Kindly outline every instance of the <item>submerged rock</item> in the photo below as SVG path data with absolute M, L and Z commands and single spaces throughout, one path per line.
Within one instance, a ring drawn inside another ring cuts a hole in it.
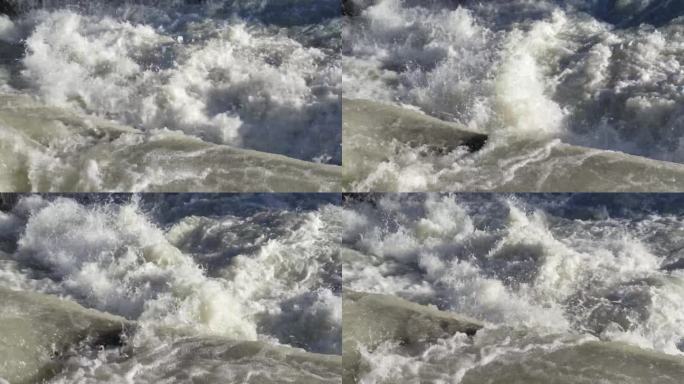
M 413 303 L 394 296 L 357 292 L 346 290 L 343 295 L 343 349 L 344 383 L 355 383 L 361 371 L 359 348 L 373 349 L 385 341 L 397 341 L 409 348 L 414 345 L 432 341 L 459 333 L 474 335 L 482 326 L 479 322 L 456 314 L 443 311 L 430 307 Z
M 367 175 L 380 163 L 392 157 L 396 153 L 392 142 L 397 141 L 413 147 L 426 147 L 432 151 L 442 153 L 449 152 L 459 147 L 464 147 L 473 152 L 482 148 L 487 140 L 487 135 L 470 131 L 419 112 L 369 100 L 355 100 L 343 99 L 343 153 L 344 181 L 348 184 L 354 183 L 359 175 Z
M 409 143 L 414 146 L 427 145 L 447 151 L 463 146 L 474 152 L 482 148 L 487 140 L 487 135 L 469 130 L 452 123 L 446 122 L 419 112 L 369 100 L 355 100 L 343 99 L 344 150 L 351 154 L 364 150 L 368 140 L 374 140 L 378 145 L 382 145 L 387 138 L 392 138 L 405 143 Z M 369 154 L 378 152 L 379 148 L 375 147 Z
M 91 346 L 104 345 L 118 345 L 122 343 L 121 336 L 126 329 L 132 327 L 132 323 L 121 317 L 84 308 L 76 303 L 53 296 L 28 292 L 13 291 L 0 287 L 0 302 L 2 306 L 0 313 L 0 377 L 13 384 L 36 383 L 55 375 L 61 369 L 57 358 L 72 348 L 76 348 L 84 343 Z

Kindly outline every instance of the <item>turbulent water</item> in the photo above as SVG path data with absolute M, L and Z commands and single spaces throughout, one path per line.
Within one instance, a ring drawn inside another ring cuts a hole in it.
M 308 372 L 299 382 L 316 383 L 338 382 L 339 374 L 336 370 L 319 372 L 306 359 L 328 361 L 326 356 L 341 354 L 341 269 L 339 259 L 339 195 L 142 195 L 85 195 L 76 197 L 28 195 L 20 198 L 12 208 L 6 205 L 0 215 L 0 287 L 67 297 L 85 306 L 135 321 L 135 330 L 127 334 L 126 348 L 76 349 L 62 359 L 58 374 L 49 381 L 56 383 L 133 382 L 152 383 L 189 378 L 211 382 L 232 377 L 237 382 L 270 382 L 263 377 L 286 377 L 297 363 L 297 353 L 314 352 L 305 356 L 301 369 Z M 289 352 L 256 353 L 262 348 L 243 343 L 256 340 L 278 351 L 282 346 L 298 348 Z M 248 357 L 255 354 L 254 364 L 250 365 Z
M 347 200 L 341 219 L 344 223 L 343 244 L 354 251 L 343 258 L 344 287 L 354 290 L 389 294 L 472 317 L 486 324 L 473 338 L 464 333 L 409 349 L 399 340 L 391 340 L 361 353 L 367 369 L 358 381 L 362 383 L 425 382 L 445 383 L 510 382 L 617 383 L 678 382 L 684 361 L 684 313 L 680 307 L 684 297 L 684 215 L 682 195 L 524 195 L 432 194 L 428 195 L 361 195 Z M 636 365 L 655 357 L 678 364 L 678 371 L 656 364 L 633 372 L 626 362 L 633 358 Z M 591 344 L 597 341 L 625 343 L 641 352 L 612 355 L 611 349 L 628 350 L 618 344 Z M 538 377 L 536 381 L 524 381 L 525 374 Z
M 82 130 L 71 133 L 69 138 L 51 139 L 30 137 L 41 144 L 39 154 L 27 160 L 29 169 L 43 158 L 77 168 L 83 167 L 72 152 L 116 153 L 124 152 L 141 141 L 152 142 L 162 139 L 171 131 L 179 137 L 176 144 L 165 147 L 174 149 L 173 160 L 182 165 L 188 157 L 196 157 L 195 142 L 201 141 L 211 148 L 227 146 L 283 155 L 311 163 L 312 173 L 316 171 L 316 163 L 341 164 L 341 95 L 340 40 L 341 20 L 338 1 L 293 1 L 31 1 L 14 0 L 2 4 L 14 4 L 12 17 L 0 14 L 0 92 L 9 95 L 29 95 L 37 103 L 28 114 L 46 119 L 69 112 L 76 115 L 71 125 L 92 126 L 94 118 L 111 121 L 133 128 L 108 148 L 112 137 L 94 138 Z M 0 133 L 17 142 L 40 121 L 18 123 L 5 118 L 0 114 Z M 235 160 L 217 163 L 215 159 L 194 167 L 191 173 L 202 175 L 205 169 L 238 167 L 243 164 Z M 99 189 L 131 191 L 141 184 L 129 179 L 115 180 Z M 168 167 L 164 181 L 175 191 L 174 180 L 192 177 Z M 139 169 L 128 169 L 140 179 L 154 179 L 155 168 L 153 164 Z M 91 167 L 108 168 L 93 154 Z M 277 167 L 265 165 L 263 174 Z M 63 191 L 69 188 L 59 185 L 52 189 Z M 238 190 L 226 184 L 221 190 Z M 277 189 L 255 187 L 251 190 Z M 13 104 L 4 102 L 4 110 Z M 185 184 L 199 183 L 192 179 Z M 248 159 L 241 162 L 252 166 Z
M 546 140 L 549 146 L 557 146 L 556 140 L 588 147 L 613 150 L 655 159 L 684 163 L 684 6 L 681 1 L 626 0 L 622 1 L 583 0 L 561 1 L 545 0 L 473 1 L 354 0 L 350 2 L 343 38 L 343 85 L 345 98 L 374 100 L 404 106 L 491 136 L 486 152 L 499 157 L 509 143 L 527 139 Z M 466 156 L 461 151 L 424 155 L 430 148 L 398 145 L 393 156 L 380 165 L 374 174 L 360 176 L 356 186 L 363 190 L 382 190 L 392 183 L 374 181 L 378 179 L 415 180 L 401 190 L 436 190 L 459 188 L 459 182 L 431 181 L 442 173 L 461 174 L 478 167 L 479 158 Z M 538 160 L 544 153 L 543 148 L 507 155 L 507 159 L 521 165 Z

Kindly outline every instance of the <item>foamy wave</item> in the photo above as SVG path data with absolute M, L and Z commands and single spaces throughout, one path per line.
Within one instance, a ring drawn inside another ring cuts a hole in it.
M 136 320 L 139 325 L 132 343 L 138 347 L 172 335 L 222 337 L 233 340 L 260 340 L 291 345 L 316 352 L 339 353 L 341 329 L 340 272 L 336 265 L 337 250 L 336 229 L 332 208 L 322 205 L 320 209 L 301 213 L 261 208 L 253 215 L 189 216 L 164 228 L 154 216 L 140 206 L 154 207 L 154 202 L 108 202 L 106 198 L 83 203 L 67 198 L 44 199 L 30 196 L 21 200 L 4 222 L 15 225 L 20 232 L 15 238 L 16 250 L 6 255 L 0 280 L 12 286 L 72 297 L 83 305 Z M 240 207 L 219 199 L 209 203 L 224 210 L 240 212 Z
M 598 148 L 617 150 L 662 160 L 682 162 L 683 109 L 681 68 L 684 62 L 684 47 L 680 44 L 683 26 L 677 16 L 684 12 L 675 2 L 515 1 L 500 3 L 468 1 L 458 3 L 438 1 L 423 3 L 406 0 L 381 0 L 372 2 L 357 2 L 359 15 L 351 18 L 343 60 L 345 73 L 344 88 L 346 97 L 375 100 L 416 106 L 427 113 L 484 132 L 491 132 L 504 138 L 508 135 L 559 138 L 567 142 Z
M 672 262 L 671 242 L 678 242 L 677 228 L 681 225 L 682 217 L 667 212 L 651 215 L 646 211 L 616 214 L 614 218 L 601 215 L 573 221 L 566 212 L 581 212 L 592 205 L 562 197 L 521 198 L 509 197 L 427 195 L 372 198 L 373 203 L 351 203 L 342 220 L 347 223 L 343 243 L 366 256 L 344 262 L 345 285 L 355 290 L 394 294 L 485 320 L 496 325 L 533 328 L 537 334 L 580 333 L 621 341 L 671 354 L 679 354 L 684 335 L 676 324 L 684 320 L 676 304 L 683 297 L 682 276 L 679 270 L 669 272 L 662 267 Z M 658 245 L 662 238 L 667 238 L 668 245 Z
M 182 131 L 209 141 L 273 152 L 308 160 L 319 158 L 326 162 L 339 162 L 340 115 L 338 82 L 340 75 L 330 51 L 322 47 L 308 47 L 287 36 L 275 34 L 267 26 L 247 25 L 238 19 L 222 23 L 213 20 L 188 22 L 182 30 L 167 30 L 162 26 L 140 24 L 107 16 L 83 15 L 70 10 L 36 11 L 22 22 L 30 26 L 26 40 L 27 54 L 23 61 L 23 76 L 45 101 L 53 105 L 74 107 L 104 117 L 113 118 L 144 130 L 165 128 Z

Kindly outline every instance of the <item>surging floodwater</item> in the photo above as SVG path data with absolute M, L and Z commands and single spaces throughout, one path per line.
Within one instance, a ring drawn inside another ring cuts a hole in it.
M 305 383 L 334 383 L 339 381 L 339 363 L 317 366 L 310 361 L 323 361 L 341 353 L 341 270 L 339 260 L 339 224 L 336 218 L 339 195 L 147 195 L 138 197 L 127 195 L 94 195 L 71 197 L 28 195 L 20 198 L 13 207 L 0 212 L 0 288 L 57 295 L 77 302 L 83 306 L 123 317 L 136 323 L 125 336 L 126 346 L 94 350 L 74 345 L 58 362 L 57 374 L 48 381 L 54 383 L 157 383 L 165 380 L 184 381 L 190 378 L 204 382 L 273 382 L 294 377 Z M 287 353 L 265 353 L 251 361 L 249 344 L 241 350 L 232 344 L 258 340 L 260 345 L 285 346 Z M 293 347 L 302 353 L 302 363 L 298 363 Z M 9 347 L 0 340 L 3 352 Z
M 344 97 L 352 99 L 366 99 L 401 105 L 482 133 L 490 134 L 488 150 L 504 163 L 509 159 L 523 165 L 537 160 L 544 148 L 534 153 L 511 153 L 505 161 L 492 147 L 505 148 L 511 142 L 528 139 L 547 140 L 550 147 L 557 146 L 555 140 L 587 147 L 613 150 L 660 160 L 684 163 L 684 17 L 684 5 L 679 1 L 604 1 L 586 0 L 558 1 L 551 0 L 475 1 L 352 0 L 343 39 Z M 395 156 L 364 181 L 358 181 L 356 188 L 386 191 L 391 184 L 372 181 L 378 179 L 414 180 L 401 186 L 405 190 L 440 190 L 458 188 L 463 181 L 446 182 L 487 159 L 469 161 L 460 151 L 435 156 L 420 155 L 425 149 L 399 147 Z M 484 182 L 461 188 L 469 190 L 487 187 Z M 430 177 L 413 176 L 417 172 L 428 173 Z
M 462 334 L 407 349 L 400 340 L 391 340 L 361 355 L 366 368 L 358 383 L 406 383 L 558 382 L 577 383 L 677 383 L 684 363 L 684 313 L 680 307 L 684 296 L 684 213 L 681 195 L 524 195 L 432 194 L 428 195 L 380 195 L 351 199 L 345 204 L 343 245 L 355 251 L 349 259 L 343 258 L 344 287 L 352 290 L 395 295 L 481 320 L 486 326 L 472 337 Z M 629 372 L 629 361 L 653 361 L 654 356 L 663 361 L 678 361 L 679 370 L 670 371 L 666 364 L 654 364 L 649 372 Z M 629 351 L 613 359 L 602 348 Z M 525 373 L 536 377 L 538 381 L 524 381 Z
M 4 99 L 0 113 L 0 136 L 22 150 L 17 156 L 27 157 L 23 171 L 31 186 L 44 182 L 39 174 L 50 163 L 62 163 L 62 169 L 54 165 L 56 175 L 74 178 L 69 167 L 87 169 L 77 177 L 86 190 L 103 189 L 129 191 L 182 182 L 187 186 L 199 183 L 195 178 L 206 177 L 206 169 L 256 166 L 246 154 L 241 161 L 206 161 L 191 171 L 167 169 L 163 178 L 153 161 L 141 169 L 133 169 L 136 153 L 130 149 L 162 142 L 171 135 L 175 137 L 156 151 L 173 150 L 172 156 L 162 153 L 156 157 L 173 156 L 181 165 L 198 156 L 198 145 L 208 152 L 222 145 L 259 151 L 266 162 L 278 154 L 312 163 L 312 177 L 316 177 L 316 164 L 341 164 L 340 50 L 340 13 L 337 1 L 187 1 L 15 1 L 12 16 L 0 15 L 0 91 L 13 97 Z M 131 167 L 102 183 L 111 171 L 97 152 L 127 153 Z M 27 123 L 6 116 L 23 101 L 19 96 L 31 96 L 35 101 L 24 114 L 37 119 Z M 94 135 L 83 127 L 93 129 L 101 119 L 128 127 L 122 132 Z M 29 133 L 46 123 L 41 120 L 58 119 L 61 125 L 38 135 Z M 230 185 L 213 187 L 211 179 L 203 190 L 236 190 Z M 67 112 L 76 115 L 67 121 L 58 118 Z M 85 163 L 77 154 L 92 151 Z M 54 185 L 49 190 L 70 190 L 68 186 Z M 60 130 L 71 129 L 69 135 L 57 135 Z M 255 186 L 254 190 L 278 189 Z M 277 168 L 277 156 L 270 168 Z M 35 141 L 43 145 L 34 149 Z

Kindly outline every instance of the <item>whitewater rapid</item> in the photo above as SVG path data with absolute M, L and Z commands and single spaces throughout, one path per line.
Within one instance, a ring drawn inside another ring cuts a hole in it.
M 291 2 L 177 1 L 50 1 L 46 2 L 16 1 L 17 15 L 0 15 L 0 91 L 4 97 L 27 96 L 36 101 L 32 113 L 46 118 L 67 113 L 74 115 L 78 125 L 89 126 L 95 118 L 127 126 L 134 133 L 116 143 L 113 153 L 128 151 L 140 141 L 157 141 L 168 132 L 185 137 L 179 145 L 163 147 L 178 151 L 170 155 L 181 166 L 187 158 L 196 156 L 192 143 L 201 141 L 206 147 L 248 149 L 305 161 L 314 177 L 320 164 L 341 165 L 341 72 L 339 54 L 341 19 L 337 2 L 304 0 Z M 86 130 L 74 130 L 67 139 L 49 140 L 49 132 L 39 138 L 41 157 L 50 157 L 71 167 L 80 168 L 79 160 L 63 154 L 82 150 L 85 141 L 90 146 L 109 142 L 91 138 Z M 255 166 L 255 161 L 223 159 L 189 167 L 194 174 L 205 174 L 195 181 L 182 170 L 164 169 L 167 174 L 162 181 L 167 190 L 199 190 L 194 186 L 207 176 L 207 170 Z M 82 187 L 78 190 L 155 190 L 150 184 L 159 183 L 154 163 L 126 171 L 134 176 L 124 176 L 98 188 Z M 0 132 L 15 142 L 40 124 L 40 120 L 21 123 L 0 118 Z M 260 191 L 296 189 L 266 183 L 266 189 L 257 184 L 246 190 Z M 239 190 L 227 181 L 219 182 L 217 187 L 202 190 Z M 259 164 L 263 179 L 279 165 Z M 92 154 L 90 159 L 106 172 L 108 166 Z M 29 159 L 27 168 L 38 168 L 37 159 Z M 68 190 L 65 186 L 55 185 L 46 189 Z M 34 190 L 46 190 L 43 186 L 29 185 Z M 13 190 L 26 191 L 26 187 L 18 185 Z M 12 103 L 5 102 L 2 107 L 12 109 Z
M 336 218 L 340 196 L 330 195 L 117 195 L 84 195 L 79 197 L 27 195 L 19 198 L 13 208 L 0 212 L 0 288 L 61 296 L 90 308 L 122 317 L 136 324 L 127 332 L 125 346 L 102 349 L 77 348 L 64 358 L 52 382 L 155 382 L 162 379 L 193 377 L 215 380 L 230 373 L 237 380 L 245 380 L 272 363 L 271 375 L 291 375 L 301 354 L 301 369 L 312 383 L 335 382 L 337 369 L 333 355 L 341 354 L 341 270 L 339 262 L 339 224 Z M 257 351 L 263 348 L 273 351 L 264 354 L 273 358 L 273 363 L 263 360 L 261 366 Z M 290 356 L 291 366 L 277 356 Z M 306 362 L 317 361 L 329 371 Z M 246 362 L 256 352 L 254 364 Z
M 429 144 L 416 147 L 389 136 L 378 141 L 393 145 L 395 154 L 377 165 L 374 172 L 354 176 L 353 190 L 388 190 L 415 191 L 517 189 L 505 187 L 505 175 L 492 174 L 485 165 L 491 160 L 523 166 L 550 157 L 545 151 L 561 142 L 578 146 L 615 151 L 667 162 L 684 163 L 684 17 L 684 7 L 678 1 L 506 1 L 435 1 L 389 0 L 367 1 L 355 0 L 343 32 L 343 92 L 345 98 L 383 102 L 432 116 L 472 131 L 489 135 L 483 154 L 470 156 L 461 149 L 445 148 L 436 153 Z M 533 149 L 510 151 L 508 146 L 533 140 L 545 142 Z M 474 185 L 464 185 L 470 174 L 485 173 L 490 180 L 479 181 Z M 563 162 L 563 158 L 551 156 L 547 163 Z
M 392 195 L 357 196 L 346 201 L 342 220 L 344 287 L 356 291 L 389 294 L 483 321 L 485 327 L 473 336 L 464 333 L 407 347 L 405 341 L 390 340 L 373 349 L 361 350 L 362 364 L 366 368 L 358 383 L 417 382 L 503 382 L 507 366 L 512 367 L 510 382 L 524 382 L 524 371 L 557 382 L 649 382 L 648 374 L 654 382 L 675 383 L 672 372 L 681 372 L 684 343 L 682 301 L 684 297 L 684 276 L 682 272 L 684 225 L 681 195 L 626 195 L 622 194 L 532 195 L 440 194 Z M 679 369 L 671 371 L 664 365 L 647 373 L 621 373 L 620 361 L 647 361 L 653 357 L 678 362 Z M 599 359 L 607 367 L 603 373 L 592 368 Z M 621 352 L 617 360 L 608 358 L 612 347 Z

